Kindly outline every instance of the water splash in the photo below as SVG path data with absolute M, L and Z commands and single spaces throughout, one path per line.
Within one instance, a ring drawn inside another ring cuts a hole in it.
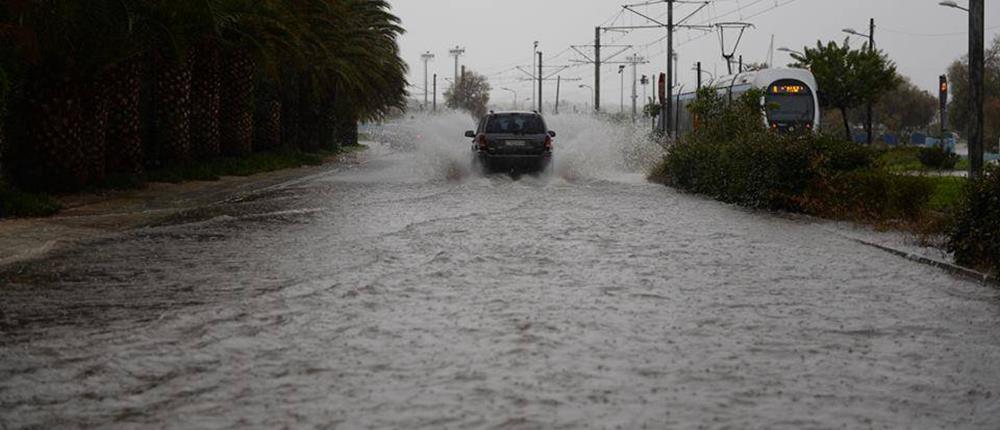
M 646 138 L 646 126 L 614 122 L 589 115 L 564 114 L 545 116 L 549 128 L 556 131 L 554 163 L 550 177 L 567 181 L 596 180 L 619 180 L 643 174 L 662 157 L 662 149 Z M 446 112 L 438 114 L 416 114 L 372 128 L 372 138 L 380 142 L 374 154 L 404 161 L 393 165 L 392 172 L 382 172 L 387 178 L 409 182 L 416 181 L 464 180 L 478 175 L 472 169 L 471 141 L 464 136 L 465 130 L 475 129 L 475 123 L 469 115 L 457 112 Z

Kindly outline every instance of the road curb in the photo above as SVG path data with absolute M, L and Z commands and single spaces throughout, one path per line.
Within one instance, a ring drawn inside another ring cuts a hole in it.
M 1000 287 L 1000 279 L 993 275 L 981 272 L 955 264 L 935 259 L 883 245 L 855 238 L 849 238 L 850 240 L 906 259 L 911 261 L 940 269 L 955 275 L 977 281 L 986 286 L 996 288 Z
M 168 191 L 152 191 L 146 190 L 126 192 L 116 196 L 95 199 L 75 207 L 109 205 L 107 209 L 79 213 L 65 212 L 51 217 L 6 219 L 0 221 L 0 273 L 11 267 L 47 257 L 55 251 L 80 244 L 87 241 L 111 236 L 140 228 L 154 226 L 171 215 L 241 200 L 260 193 L 284 188 L 311 181 L 343 171 L 345 164 L 344 157 L 339 157 L 315 166 L 304 166 L 261 173 L 243 177 L 235 177 L 230 181 L 187 181 L 186 184 L 204 183 L 201 189 L 194 191 L 175 189 Z M 116 202 L 141 201 L 152 201 L 160 198 L 163 202 L 159 207 L 132 209 L 124 209 Z M 168 184 L 172 189 L 185 184 Z

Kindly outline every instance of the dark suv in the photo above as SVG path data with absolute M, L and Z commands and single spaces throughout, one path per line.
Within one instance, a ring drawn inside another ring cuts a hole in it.
M 548 130 L 543 117 L 535 112 L 506 112 L 496 113 L 492 112 L 480 120 L 477 131 L 466 131 L 466 137 L 474 139 L 472 147 L 474 159 L 485 171 L 543 171 L 550 165 L 553 151 L 553 139 L 557 133 Z

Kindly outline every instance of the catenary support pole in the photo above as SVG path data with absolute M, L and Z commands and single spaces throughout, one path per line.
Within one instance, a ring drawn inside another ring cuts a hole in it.
M 699 62 L 697 62 L 697 89 L 700 91 L 702 87 L 702 64 L 699 60 Z
M 873 102 L 870 98 L 865 109 L 867 109 L 866 126 L 866 139 L 868 145 L 872 145 L 874 140 L 873 119 Z M 875 30 L 875 21 L 873 17 L 870 21 L 869 34 L 869 49 L 871 53 L 876 53 L 874 36 Z
M 971 109 L 969 145 L 970 173 L 970 178 L 977 179 L 983 174 L 984 154 L 983 129 L 984 125 L 984 74 L 985 70 L 984 49 L 985 37 L 984 30 L 985 0 L 970 0 L 969 7 L 969 74 L 971 90 Z
M 437 108 L 437 77 L 439 76 L 435 73 L 433 76 L 433 111 L 436 112 Z
M 594 95 L 594 108 L 595 112 L 600 112 L 601 108 L 601 31 L 601 27 L 596 27 L 595 32 L 595 72 Z
M 560 97 L 561 83 L 561 76 L 557 76 L 557 83 L 556 92 L 555 107 L 554 114 L 557 115 L 559 114 Z
M 538 53 L 538 104 L 537 109 L 539 113 L 543 113 L 543 84 L 544 80 L 543 67 L 543 54 L 540 50 Z
M 674 46 L 674 6 L 675 0 L 667 0 L 668 9 L 667 36 L 667 68 L 666 95 L 663 106 L 665 119 L 661 130 L 666 137 L 670 137 L 674 129 L 673 124 L 673 90 L 674 72 L 673 68 Z

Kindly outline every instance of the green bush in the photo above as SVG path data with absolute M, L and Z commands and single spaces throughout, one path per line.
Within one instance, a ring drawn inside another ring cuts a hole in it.
M 957 155 L 949 152 L 939 145 L 930 147 L 922 148 L 918 151 L 917 156 L 922 165 L 930 169 L 943 170 L 953 170 L 961 158 Z
M 955 254 L 956 261 L 960 264 L 987 270 L 997 270 L 1000 266 L 1000 168 L 992 166 L 980 180 L 969 181 L 964 194 L 964 199 L 956 213 L 956 218 L 949 235 L 949 250 Z
M 822 181 L 815 182 L 807 193 L 806 199 L 809 203 L 806 208 L 807 212 L 838 218 L 846 218 L 869 221 L 906 220 L 916 220 L 920 218 L 936 190 L 936 185 L 930 178 L 915 176 L 896 175 L 882 170 L 872 169 L 861 169 L 845 172 L 838 172 Z
M 684 190 L 707 195 L 719 200 L 750 207 L 804 212 L 822 216 L 880 221 L 897 220 L 914 221 L 920 217 L 935 191 L 935 185 L 927 178 L 894 175 L 876 167 L 877 151 L 835 137 L 812 134 L 780 134 L 767 129 L 761 120 L 760 94 L 752 91 L 730 104 L 712 91 L 703 91 L 691 106 L 692 114 L 701 119 L 701 126 L 671 147 L 664 161 L 653 174 L 668 184 Z

